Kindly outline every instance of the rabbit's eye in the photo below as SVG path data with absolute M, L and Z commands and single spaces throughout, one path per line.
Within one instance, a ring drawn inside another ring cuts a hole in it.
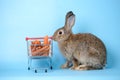
M 62 31 L 60 31 L 59 34 L 62 34 Z
M 62 31 L 61 29 L 58 33 L 58 35 L 63 35 L 64 33 L 63 29 Z

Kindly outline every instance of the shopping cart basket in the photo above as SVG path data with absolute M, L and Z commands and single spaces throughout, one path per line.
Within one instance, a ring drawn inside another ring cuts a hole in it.
M 27 46 L 28 60 L 28 70 L 32 69 L 36 72 L 34 73 L 37 73 L 38 68 L 36 68 L 32 66 L 32 60 L 35 59 L 41 59 L 39 60 L 43 59 L 47 59 L 48 67 L 44 68 L 39 68 L 40 69 L 44 69 L 46 73 L 48 68 L 49 70 L 49 67 L 52 71 L 52 53 L 53 55 L 52 51 L 53 53 L 53 48 L 52 37 L 48 37 L 47 35 L 47 40 L 48 40 L 46 45 L 45 37 L 33 37 L 35 38 L 26 37 Z

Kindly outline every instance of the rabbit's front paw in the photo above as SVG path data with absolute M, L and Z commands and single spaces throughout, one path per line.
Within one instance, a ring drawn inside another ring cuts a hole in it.
M 74 70 L 77 68 L 74 66 L 73 66 L 69 69 Z
M 70 61 L 69 63 L 69 61 L 65 61 L 67 62 L 61 66 L 62 69 L 69 68 Z
M 69 62 L 67 62 L 60 67 L 63 69 L 69 68 Z
M 69 67 L 65 64 L 64 64 L 60 67 L 63 69 L 67 68 Z

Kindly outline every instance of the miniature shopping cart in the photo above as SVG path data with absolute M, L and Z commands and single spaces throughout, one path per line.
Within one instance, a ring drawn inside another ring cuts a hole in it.
M 53 48 L 52 37 L 48 37 L 47 35 L 47 40 L 46 42 L 45 37 L 40 37 L 32 38 L 26 37 L 27 46 L 28 60 L 28 70 L 33 69 L 35 72 L 36 74 L 38 70 L 39 69 L 32 66 L 32 60 L 39 59 L 40 60 L 47 59 L 48 67 L 44 68 L 39 68 L 40 69 L 44 69 L 46 73 L 49 68 L 52 70 L 52 55 L 53 49 L 52 51 Z

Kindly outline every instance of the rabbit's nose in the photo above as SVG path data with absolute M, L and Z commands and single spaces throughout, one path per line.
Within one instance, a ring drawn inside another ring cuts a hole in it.
M 54 36 L 52 36 L 52 39 L 55 40 Z
M 52 38 L 53 41 L 55 39 L 53 35 Z
M 53 35 L 52 38 L 55 42 L 56 40 L 54 36 Z

